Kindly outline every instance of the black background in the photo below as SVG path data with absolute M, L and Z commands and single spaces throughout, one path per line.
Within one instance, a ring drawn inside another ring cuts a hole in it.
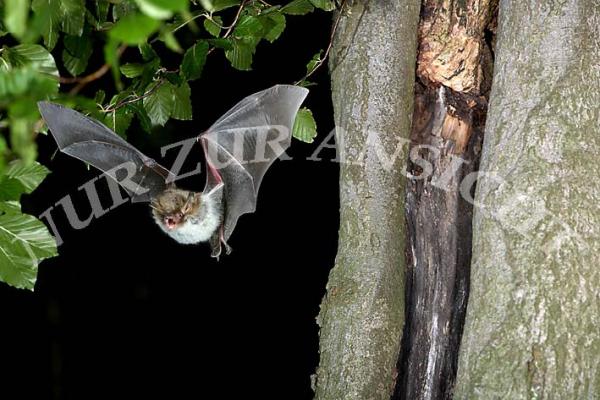
M 78 231 L 70 227 L 61 208 L 52 212 L 65 244 L 59 247 L 59 257 L 42 261 L 34 293 L 0 284 L 1 323 L 0 342 L 0 399 L 87 399 L 162 396 L 166 398 L 213 398 L 312 399 L 309 377 L 318 365 L 318 329 L 315 320 L 336 249 L 338 221 L 338 166 L 330 161 L 335 155 L 332 149 L 322 151 L 323 162 L 306 160 L 333 128 L 329 80 L 325 65 L 311 80 L 317 81 L 305 103 L 314 112 L 320 135 L 312 145 L 294 140 L 289 153 L 294 160 L 276 162 L 262 183 L 257 213 L 242 217 L 230 242 L 235 251 L 218 263 L 210 258 L 208 245 L 181 246 L 163 234 L 150 218 L 149 209 L 143 204 L 126 203 Z M 194 121 L 173 122 L 149 135 L 132 124 L 127 139 L 148 155 L 160 161 L 159 147 L 198 134 L 243 97 L 277 83 L 291 83 L 303 76 L 307 60 L 328 43 L 332 15 L 318 11 L 305 17 L 289 17 L 286 31 L 275 44 L 260 44 L 250 73 L 233 70 L 219 50 L 209 56 L 203 77 L 192 84 Z M 76 189 L 99 173 L 61 153 L 52 159 L 56 146 L 51 137 L 39 137 L 40 159 L 53 173 L 22 203 L 25 211 L 37 216 L 69 193 L 82 219 L 90 213 L 86 196 Z M 179 183 L 187 189 L 202 190 L 205 177 L 196 176 Z M 87 87 L 88 95 L 112 85 L 110 76 Z M 199 147 L 185 166 L 191 169 L 201 158 Z M 105 184 L 97 184 L 105 206 L 110 204 Z M 165 52 L 164 58 L 178 64 L 180 57 Z M 136 49 L 129 49 L 124 56 L 135 58 Z M 163 161 L 168 167 L 174 159 L 168 157 Z

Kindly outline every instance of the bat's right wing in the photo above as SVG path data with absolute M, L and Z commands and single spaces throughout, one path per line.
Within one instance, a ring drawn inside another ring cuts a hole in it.
M 61 151 L 92 165 L 105 173 L 119 183 L 128 193 L 134 202 L 149 201 L 156 195 L 165 189 L 168 181 L 173 178 L 172 173 L 142 153 L 100 122 L 91 119 L 71 109 L 55 104 L 47 102 L 39 102 L 38 106 L 43 118 L 47 124 Z
M 258 193 L 264 175 L 273 162 L 282 155 L 291 144 L 292 130 L 295 118 L 300 106 L 309 91 L 305 88 L 289 85 L 277 85 L 246 97 L 226 113 L 205 132 L 199 138 L 205 151 L 207 170 L 207 181 L 205 193 L 222 184 L 225 208 L 222 234 L 225 242 L 229 239 L 241 215 L 255 211 Z

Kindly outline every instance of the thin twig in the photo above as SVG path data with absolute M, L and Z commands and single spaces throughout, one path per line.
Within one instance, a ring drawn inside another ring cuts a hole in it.
M 70 95 L 74 95 L 78 93 L 89 83 L 99 79 L 103 76 L 110 70 L 111 66 L 109 63 L 105 63 L 97 70 L 85 76 L 81 77 L 74 77 L 70 78 L 60 77 L 59 80 L 61 84 L 69 84 L 78 83 L 69 92 Z M 117 50 L 117 57 L 121 56 L 125 50 L 127 46 L 122 44 Z
M 332 48 L 333 42 L 337 29 L 342 17 L 345 5 L 347 0 L 342 0 L 337 18 L 336 19 L 332 28 L 328 45 L 324 54 L 322 58 L 315 64 L 314 68 L 310 71 L 302 78 L 294 83 L 294 85 L 298 85 L 300 83 L 304 81 L 314 74 L 324 63 L 327 59 Z
M 222 39 L 226 39 L 233 31 L 241 15 L 241 13 L 248 0 L 244 0 L 240 5 L 236 13 L 236 15 L 232 23 L 227 29 L 225 33 L 222 37 Z M 212 53 L 216 48 L 217 47 L 212 47 L 208 50 L 207 55 Z
M 172 34 L 176 33 L 179 30 L 188 24 L 201 17 L 209 18 L 209 15 L 205 13 L 201 13 L 186 20 L 169 32 Z M 153 39 L 149 42 L 152 44 L 159 40 L 160 40 L 160 36 L 158 36 Z
M 103 110 L 103 112 L 108 113 L 113 112 L 127 105 L 140 101 L 149 96 L 157 90 L 161 86 L 165 83 L 165 78 L 160 78 L 153 87 L 145 92 L 139 96 L 134 96 L 129 99 L 124 99 L 114 105 Z
M 241 13 L 243 9 L 248 1 L 249 0 L 243 0 L 240 5 L 238 9 L 234 19 L 232 23 L 227 30 L 223 36 L 223 38 L 227 38 L 233 31 L 241 15 Z
M 208 14 L 204 13 L 203 13 L 192 17 L 182 23 L 170 32 L 173 33 L 175 33 L 189 23 L 200 17 L 204 16 L 204 17 L 208 18 Z

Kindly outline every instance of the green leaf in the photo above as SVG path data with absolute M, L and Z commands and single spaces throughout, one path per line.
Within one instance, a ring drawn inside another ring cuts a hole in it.
M 168 29 L 163 29 L 158 39 L 165 43 L 166 47 L 170 49 L 172 51 L 178 53 L 183 53 L 183 49 L 181 47 L 172 31 Z
M 211 13 L 220 11 L 240 4 L 240 0 L 200 0 L 200 2 L 205 9 Z
M 0 104 L 13 98 L 24 95 L 31 95 L 37 98 L 42 98 L 58 92 L 58 82 L 50 78 L 45 75 L 41 75 L 30 67 L 16 69 L 12 69 L 6 72 L 0 73 Z
M 143 43 L 139 45 L 139 49 L 140 53 L 141 54 L 144 61 L 148 61 L 159 58 L 158 57 L 158 56 L 150 44 L 146 43 Z
M 101 89 L 97 91 L 95 96 L 94 99 L 94 103 L 98 104 L 102 104 L 103 103 L 106 96 L 106 94 L 104 90 Z
M 321 55 L 323 51 L 324 50 L 320 50 L 319 52 L 314 55 L 308 63 L 306 67 L 307 75 L 308 75 L 314 72 L 314 71 L 318 66 L 321 61 Z
M 240 18 L 234 30 L 234 36 L 238 37 L 251 36 L 262 36 L 263 29 L 263 25 L 258 17 L 253 16 L 249 15 L 245 15 Z
M 110 31 L 109 33 L 112 38 L 131 45 L 139 45 L 144 44 L 149 36 L 157 30 L 161 22 L 142 14 L 129 14 L 118 21 Z
M 297 139 L 303 142 L 308 143 L 312 143 L 317 135 L 316 124 L 313 116 L 311 111 L 307 108 L 303 107 L 298 112 L 295 119 L 294 124 L 292 131 L 292 136 Z
M 7 176 L 2 176 L 0 179 L 0 201 L 18 201 L 23 193 L 26 191 L 22 183 L 15 179 L 8 178 Z
M 95 2 L 95 11 L 96 11 L 95 15 L 99 24 L 103 24 L 107 21 L 109 8 L 111 3 L 107 0 L 99 0 Z
M 29 8 L 30 4 L 29 0 L 4 0 L 4 23 L 7 30 L 19 39 L 24 36 L 27 29 L 27 20 L 29 12 Z
M 133 118 L 133 114 L 126 107 L 122 107 L 112 112 L 106 114 L 104 121 L 104 124 L 122 137 L 126 137 L 126 132 L 130 125 Z
M 0 135 L 0 173 L 1 175 L 6 166 L 6 156 L 7 158 L 8 147 L 6 141 L 4 137 Z
M 205 41 L 198 41 L 195 45 L 189 48 L 184 55 L 181 66 L 182 75 L 188 80 L 193 80 L 200 77 L 205 63 L 208 51 L 208 43 Z
M 264 38 L 272 43 L 280 36 L 285 29 L 286 25 L 286 19 L 284 15 L 280 13 L 272 13 L 263 17 L 265 29 Z
M 25 94 L 28 90 L 35 78 L 35 72 L 30 69 L 21 70 L 11 70 L 7 72 L 0 73 L 0 99 L 4 100 L 4 99 Z
M 321 9 L 325 11 L 332 11 L 336 9 L 336 7 L 335 0 L 310 0 L 311 4 L 317 8 Z
M 225 52 L 226 57 L 230 62 L 233 67 L 239 70 L 251 70 L 253 55 L 255 51 L 256 46 L 256 42 L 242 39 L 233 39 L 232 42 L 233 48 Z
M 309 0 L 294 0 L 284 6 L 279 11 L 284 14 L 295 15 L 304 15 L 315 10 L 312 4 Z
M 17 201 L 0 201 L 0 215 L 9 214 L 20 214 L 21 212 L 21 206 L 19 202 Z
M 61 21 L 62 31 L 68 34 L 78 36 L 82 35 L 84 26 L 86 9 L 85 8 L 85 0 L 61 0 L 62 17 Z
M 147 133 L 151 133 L 152 129 L 152 122 L 150 119 L 143 106 L 139 103 L 131 103 L 126 106 L 133 111 L 138 118 L 141 126 Z
M 59 76 L 55 61 L 53 57 L 45 48 L 40 45 L 34 44 L 23 44 L 8 48 L 4 48 L 3 56 L 10 65 L 16 68 L 28 65 L 30 65 L 39 72 L 57 77 Z
M 175 87 L 173 92 L 174 98 L 174 102 L 172 114 L 172 118 L 180 120 L 192 120 L 192 107 L 190 98 L 191 96 L 191 89 L 187 83 L 184 83 L 178 87 Z
M 116 2 L 113 6 L 113 21 L 115 22 L 124 17 L 137 11 L 137 8 L 135 4 L 132 0 L 124 0 Z
M 185 80 L 184 79 L 181 75 L 176 72 L 172 71 L 166 71 L 168 72 L 164 72 L 163 76 L 172 84 L 176 86 L 180 86 Z
M 167 19 L 172 17 L 174 11 L 186 11 L 188 7 L 188 0 L 134 0 L 143 13 L 155 19 Z
M 15 212 L 15 203 L 3 203 L 0 207 L 4 212 L 0 217 L 0 280 L 5 282 L 14 287 L 33 290 L 35 284 L 39 262 L 46 258 L 57 256 L 56 242 L 42 222 L 32 216 Z
M 10 128 L 10 141 L 12 150 L 26 163 L 32 163 L 37 157 L 37 147 L 34 140 L 33 134 L 35 121 L 25 118 L 17 118 L 11 119 Z
M 206 41 L 211 45 L 217 48 L 220 48 L 226 50 L 232 50 L 233 46 L 232 39 L 216 38 L 214 39 L 207 39 Z
M 121 73 L 128 78 L 135 78 L 143 74 L 144 69 L 144 65 L 143 64 L 133 63 L 129 63 L 122 65 L 120 68 Z
M 222 18 L 218 16 L 213 16 L 212 19 L 205 19 L 203 24 L 205 29 L 210 34 L 215 37 L 219 37 L 219 36 L 221 32 L 221 28 L 223 25 Z
M 76 76 L 84 72 L 87 67 L 89 58 L 92 53 L 92 44 L 90 36 L 78 36 L 66 35 L 64 39 L 64 47 L 62 56 L 64 65 L 71 75 Z
M 58 28 L 61 18 L 61 4 L 60 0 L 33 0 L 32 4 L 32 8 L 34 12 L 33 25 L 36 30 L 42 34 L 45 45 L 49 51 L 52 51 L 58 40 L 59 33 Z
M 171 116 L 174 107 L 173 88 L 172 84 L 168 82 L 164 82 L 148 96 L 143 99 L 144 108 L 151 120 L 153 125 L 158 125 L 163 126 Z
M 118 40 L 111 37 L 105 44 L 103 48 L 104 59 L 107 64 L 111 66 L 111 70 L 117 89 L 122 90 L 122 84 L 120 75 L 119 70 L 119 63 L 118 50 L 119 44 Z
M 31 193 L 43 180 L 50 172 L 47 168 L 37 162 L 27 164 L 19 160 L 10 164 L 5 172 L 5 174 L 8 178 L 16 180 L 21 183 L 24 189 L 24 193 Z

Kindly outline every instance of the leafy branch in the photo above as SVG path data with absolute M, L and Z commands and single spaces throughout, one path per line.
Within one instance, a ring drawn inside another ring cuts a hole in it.
M 305 75 L 299 80 L 294 83 L 296 85 L 306 84 L 307 80 L 323 65 L 328 58 L 332 47 L 334 38 L 338 28 L 340 21 L 343 15 L 345 5 L 347 0 L 342 0 L 339 7 L 339 10 L 332 28 L 328 44 L 324 53 L 321 58 L 321 51 L 315 55 L 307 65 L 307 71 Z
M 71 84 L 76 83 L 77 85 L 72 88 L 69 92 L 69 94 L 74 95 L 78 94 L 86 85 L 92 82 L 101 78 L 110 71 L 111 67 L 110 63 L 105 63 L 95 71 L 87 75 L 80 77 L 60 77 L 59 82 L 62 84 Z M 127 47 L 128 46 L 122 45 L 117 49 L 117 57 L 119 57 L 123 54 Z

